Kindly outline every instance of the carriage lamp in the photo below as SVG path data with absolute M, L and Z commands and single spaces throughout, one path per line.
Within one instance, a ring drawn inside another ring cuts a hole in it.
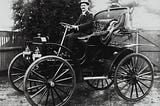
M 32 56 L 33 61 L 34 61 L 39 58 L 42 57 L 42 53 L 41 55 L 40 51 L 38 47 L 36 47 L 35 51 Z
M 28 60 L 30 59 L 31 53 L 31 52 L 28 46 L 26 46 L 25 50 L 23 52 L 23 57 Z

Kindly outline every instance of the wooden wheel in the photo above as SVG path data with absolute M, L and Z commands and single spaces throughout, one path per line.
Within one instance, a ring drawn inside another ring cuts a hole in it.
M 23 93 L 23 83 L 24 75 L 27 69 L 31 63 L 31 61 L 26 59 L 23 57 L 23 53 L 20 53 L 14 57 L 9 66 L 8 71 L 8 75 L 9 81 L 11 85 L 15 90 L 20 92 Z
M 76 84 L 76 80 L 75 73 L 71 65 L 65 60 L 60 57 L 49 55 L 51 56 L 45 56 L 33 62 L 27 70 L 24 80 L 24 90 L 25 96 L 30 104 L 36 106 L 42 105 L 49 106 L 61 106 L 67 103 L 68 101 L 71 97 L 74 91 Z
M 145 56 L 141 54 L 131 53 L 133 54 L 128 55 L 124 58 L 121 61 L 117 67 L 115 74 L 114 81 L 115 88 L 118 95 L 124 99 L 128 101 L 137 101 L 143 99 L 150 91 L 153 85 L 154 77 L 154 72 L 152 64 L 149 59 Z

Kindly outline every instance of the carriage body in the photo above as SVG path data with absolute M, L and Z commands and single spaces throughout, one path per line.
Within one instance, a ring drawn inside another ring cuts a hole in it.
M 118 95 L 124 99 L 128 101 L 138 101 L 144 98 L 149 92 L 153 84 L 154 75 L 153 68 L 152 64 L 149 59 L 145 56 L 136 52 L 135 46 L 129 45 L 132 41 L 132 33 L 128 30 L 130 27 L 128 23 L 129 15 L 128 8 L 122 7 L 104 10 L 99 12 L 94 16 L 94 25 L 95 27 L 94 32 L 100 32 L 109 21 L 113 19 L 119 20 L 119 16 L 122 14 L 125 14 L 125 20 L 120 20 L 121 23 L 116 30 L 111 33 L 110 39 L 102 43 L 100 36 L 94 36 L 89 38 L 87 42 L 85 42 L 85 48 L 79 50 L 75 52 L 72 51 L 63 45 L 63 43 L 65 36 L 63 36 L 61 44 L 51 43 L 47 42 L 47 39 L 40 37 L 35 38 L 36 41 L 28 42 L 24 52 L 16 56 L 12 61 L 9 67 L 9 71 L 8 73 L 9 79 L 14 89 L 21 92 L 24 92 L 27 99 L 30 104 L 35 106 L 42 105 L 53 105 L 58 106 L 66 104 L 71 97 L 75 89 L 77 82 L 81 82 L 84 81 L 88 83 L 88 85 L 95 89 L 101 90 L 109 88 L 113 84 Z M 22 65 L 16 67 L 17 63 L 25 63 Z

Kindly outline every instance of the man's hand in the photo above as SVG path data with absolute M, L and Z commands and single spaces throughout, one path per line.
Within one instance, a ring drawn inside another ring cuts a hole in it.
M 72 25 L 72 29 L 74 29 L 78 31 L 79 29 L 80 28 L 76 25 Z

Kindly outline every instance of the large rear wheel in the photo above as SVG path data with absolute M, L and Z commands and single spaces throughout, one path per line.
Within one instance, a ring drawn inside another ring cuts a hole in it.
M 152 64 L 150 60 L 145 56 L 141 54 L 133 53 L 126 56 L 126 57 L 122 59 L 116 69 L 114 80 L 115 89 L 118 95 L 124 99 L 128 101 L 138 101 L 144 98 L 150 91 L 153 85 L 154 77 L 154 72 Z
M 33 62 L 27 70 L 24 80 L 24 90 L 25 96 L 30 104 L 34 106 L 61 106 L 67 103 L 68 101 L 71 97 L 75 89 L 76 84 L 76 80 L 75 73 L 71 65 L 65 60 L 60 57 L 49 55 L 51 56 L 45 56 Z

